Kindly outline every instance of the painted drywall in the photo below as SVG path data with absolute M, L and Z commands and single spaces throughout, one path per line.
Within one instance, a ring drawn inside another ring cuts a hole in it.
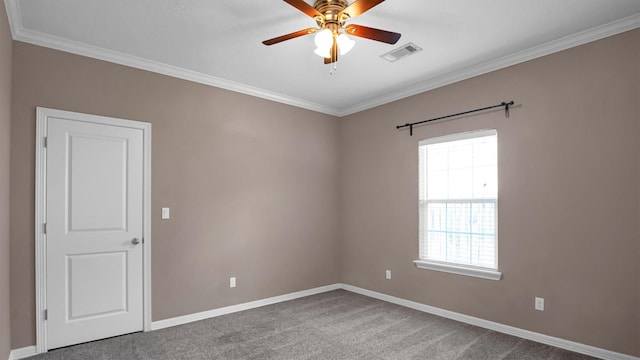
M 40 106 L 153 122 L 153 320 L 159 320 L 341 281 L 422 303 L 627 354 L 639 356 L 640 322 L 640 109 L 640 31 L 632 31 L 340 119 L 213 88 L 17 42 L 13 52 L 11 203 L 11 271 L 12 348 L 35 344 L 33 270 L 35 107 Z M 417 142 L 424 138 L 483 128 L 498 128 L 500 141 L 500 267 L 505 279 L 496 282 L 416 269 L 412 262 L 417 255 Z M 507 120 L 499 110 L 417 128 L 413 137 L 394 126 L 511 99 L 518 103 Z M 546 312 L 533 311 L 533 296 L 546 297 Z M 172 220 L 160 220 L 160 207 L 172 208 Z M 228 289 L 228 276 L 238 277 L 238 288 Z M 392 280 L 384 280 L 385 269 L 392 269 Z
M 640 356 L 640 120 L 640 30 L 635 30 L 458 83 L 347 117 L 340 122 L 341 176 L 341 258 L 343 282 L 349 284 L 476 317 L 635 356 Z M 418 141 L 432 137 L 487 128 L 497 128 L 499 146 L 499 268 L 505 276 L 500 282 L 415 268 L 412 262 L 418 255 L 418 192 L 417 151 Z M 500 103 L 512 99 L 517 103 L 507 119 L 501 110 L 468 116 L 414 128 L 414 137 L 406 130 L 395 130 L 397 125 Z M 545 312 L 534 311 L 535 296 L 545 297 Z M 392 270 L 392 280 L 385 280 L 385 269 Z
M 12 45 L 12 39 L 4 2 L 0 2 L 0 359 L 8 359 L 11 348 L 10 319 L 10 256 L 9 223 L 10 211 L 9 207 L 10 183 L 10 124 L 11 114 L 10 110 L 11 100 Z
M 12 344 L 14 349 L 35 344 L 34 301 L 34 192 L 35 111 L 37 106 L 150 122 L 152 126 L 152 317 L 155 321 L 340 282 L 337 258 L 338 120 L 330 116 L 194 83 L 22 43 L 14 42 L 13 62 L 11 201 Z M 171 220 L 161 220 L 161 207 L 171 208 Z M 230 276 L 237 277 L 237 288 L 229 289 Z

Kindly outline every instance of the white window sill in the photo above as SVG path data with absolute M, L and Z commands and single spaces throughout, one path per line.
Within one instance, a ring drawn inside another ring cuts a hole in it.
M 496 270 L 472 267 L 467 267 L 459 265 L 423 260 L 415 260 L 414 262 L 418 268 L 423 269 L 433 270 L 461 275 L 463 275 L 498 281 L 502 279 L 502 273 Z

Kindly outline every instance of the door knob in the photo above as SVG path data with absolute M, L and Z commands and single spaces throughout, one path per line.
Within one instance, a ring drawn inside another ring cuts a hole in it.
M 132 244 L 134 245 L 138 245 L 140 242 L 141 241 L 137 238 L 133 238 L 131 241 Z

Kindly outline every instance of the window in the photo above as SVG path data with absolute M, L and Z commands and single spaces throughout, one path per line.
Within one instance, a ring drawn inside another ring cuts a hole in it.
M 424 140 L 419 143 L 419 260 L 414 261 L 418 267 L 498 280 L 502 277 L 498 271 L 497 256 L 497 136 L 495 129 L 454 135 Z

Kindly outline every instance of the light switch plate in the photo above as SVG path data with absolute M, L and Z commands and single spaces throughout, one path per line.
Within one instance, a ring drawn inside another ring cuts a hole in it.
M 170 209 L 165 207 L 166 208 L 162 208 L 162 212 L 161 217 L 163 219 L 170 219 Z

